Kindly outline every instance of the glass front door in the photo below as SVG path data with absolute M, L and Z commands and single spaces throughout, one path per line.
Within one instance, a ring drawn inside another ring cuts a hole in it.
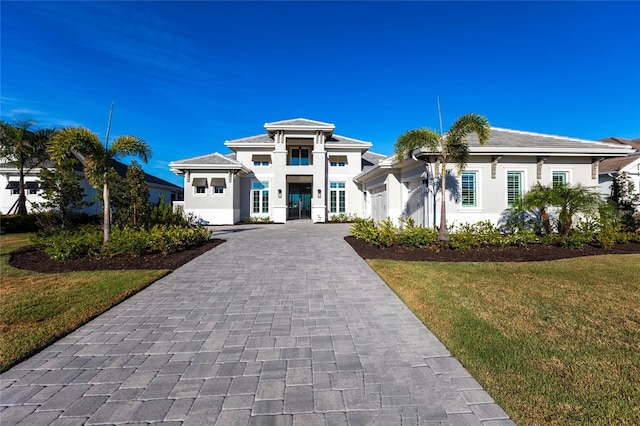
M 301 219 L 307 219 L 311 218 L 311 191 L 312 183 L 289 183 L 288 200 L 288 220 Z

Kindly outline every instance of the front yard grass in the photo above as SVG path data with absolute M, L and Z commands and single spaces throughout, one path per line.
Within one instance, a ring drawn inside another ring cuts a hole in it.
M 367 261 L 407 305 L 486 389 L 517 423 L 522 425 L 575 424 L 640 424 L 640 255 L 607 255 L 542 262 L 520 263 L 451 263 L 374 260 Z
M 0 235 L 0 372 L 5 370 L 27 356 L 43 348 L 168 273 L 168 270 L 155 270 L 91 271 L 51 274 L 44 274 L 12 268 L 9 263 L 10 252 L 29 243 L 27 234 Z

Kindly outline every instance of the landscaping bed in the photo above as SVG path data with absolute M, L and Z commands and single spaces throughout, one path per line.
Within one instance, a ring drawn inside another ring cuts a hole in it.
M 165 270 L 174 270 L 211 249 L 221 244 L 225 240 L 217 239 L 211 239 L 200 246 L 165 255 L 159 253 L 136 256 L 130 255 L 122 255 L 111 257 L 74 259 L 62 262 L 52 259 L 36 246 L 30 246 L 19 249 L 12 253 L 9 263 L 12 267 L 44 273 L 55 273 L 75 271 L 114 270 L 138 270 L 142 269 Z
M 532 244 L 521 246 L 509 246 L 503 247 L 485 246 L 464 250 L 451 249 L 447 247 L 436 246 L 428 248 L 414 249 L 401 246 L 397 244 L 387 247 L 379 247 L 348 235 L 345 239 L 360 256 L 365 259 L 383 259 L 413 261 L 469 262 L 517 262 L 540 261 L 595 255 L 640 253 L 640 243 L 615 244 L 610 250 L 591 245 L 586 245 L 580 249 L 566 247 L 558 245 Z

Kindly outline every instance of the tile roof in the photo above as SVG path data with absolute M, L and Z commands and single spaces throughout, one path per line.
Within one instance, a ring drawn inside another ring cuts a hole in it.
M 225 141 L 225 145 L 246 144 L 274 144 L 274 139 L 267 134 L 258 135 L 229 140 Z
M 490 141 L 485 145 L 498 147 L 525 148 L 539 147 L 540 148 L 568 148 L 577 149 L 589 147 L 596 145 L 606 146 L 607 144 L 595 141 L 552 135 L 530 132 L 514 130 L 492 127 Z M 476 134 L 472 133 L 467 137 L 470 147 L 480 147 Z
M 631 139 L 627 139 L 616 137 L 611 137 L 607 138 L 601 139 L 602 142 L 610 143 L 614 143 L 632 146 L 636 151 L 640 151 L 640 138 L 629 140 Z
M 599 173 L 603 173 L 616 172 L 627 166 L 635 161 L 640 160 L 640 153 L 635 154 L 631 154 L 627 156 L 623 157 L 618 157 L 606 159 L 600 162 L 599 167 Z
M 316 126 L 325 127 L 329 126 L 330 127 L 335 127 L 335 124 L 329 123 L 303 118 L 297 118 L 295 119 L 291 119 L 272 122 L 265 123 L 264 127 L 289 126 L 307 126 L 312 127 Z
M 216 152 L 214 153 L 200 156 L 176 161 L 170 164 L 174 166 L 191 165 L 222 165 L 237 166 L 241 166 L 241 164 L 233 159 Z
M 338 144 L 359 144 L 369 146 L 373 145 L 369 142 L 334 134 L 326 139 L 325 143 Z

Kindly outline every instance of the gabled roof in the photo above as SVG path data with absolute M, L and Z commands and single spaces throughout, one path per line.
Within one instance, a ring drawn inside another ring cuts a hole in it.
M 640 160 L 640 153 L 635 153 L 629 155 L 625 157 L 619 157 L 606 159 L 600 162 L 599 167 L 599 174 L 617 172 L 621 170 L 627 166 L 635 162 Z

